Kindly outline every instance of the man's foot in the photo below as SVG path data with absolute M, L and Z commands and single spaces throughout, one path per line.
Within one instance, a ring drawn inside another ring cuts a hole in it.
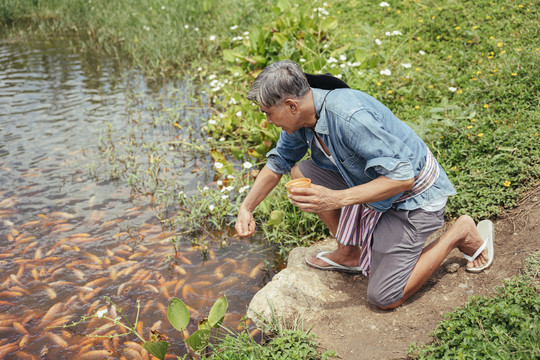
M 345 246 L 338 243 L 338 248 L 331 252 L 324 255 L 324 257 L 338 264 L 349 267 L 356 267 L 359 265 L 360 257 L 360 248 L 357 246 Z M 314 254 L 305 259 L 307 263 L 315 265 L 319 268 L 329 267 L 330 265 L 325 261 L 320 259 Z
M 473 256 L 477 251 L 484 243 L 485 240 L 481 237 L 474 222 L 469 216 L 463 216 L 458 219 L 459 225 L 467 234 L 463 240 L 457 246 L 460 251 L 464 254 L 469 256 Z M 486 265 L 489 261 L 489 256 L 487 247 L 472 261 L 468 261 L 466 266 L 468 268 L 466 269 L 481 268 Z

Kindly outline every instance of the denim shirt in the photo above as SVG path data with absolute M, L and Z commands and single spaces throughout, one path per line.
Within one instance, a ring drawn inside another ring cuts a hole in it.
M 398 172 L 397 179 L 406 180 L 418 175 L 424 165 L 428 149 L 426 145 L 410 127 L 400 120 L 384 105 L 372 97 L 358 90 L 346 89 L 338 89 L 330 91 L 313 88 L 313 99 L 318 118 L 315 128 L 302 128 L 291 134 L 282 131 L 276 147 L 267 153 L 267 167 L 274 172 L 280 174 L 289 173 L 291 169 L 310 149 L 313 162 L 320 167 L 329 170 L 339 172 L 350 187 L 367 183 L 382 175 L 396 179 L 390 175 L 394 172 Z M 439 163 L 440 176 L 429 189 L 405 201 L 395 202 L 403 194 L 401 193 L 387 199 L 367 204 L 374 209 L 383 212 L 391 208 L 405 210 L 412 210 L 420 208 L 436 198 L 457 194 L 455 190 Z M 322 139 L 336 162 L 335 166 L 314 142 L 316 140 L 314 132 Z

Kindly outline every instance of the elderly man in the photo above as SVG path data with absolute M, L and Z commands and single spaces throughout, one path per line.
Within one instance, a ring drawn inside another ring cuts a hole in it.
M 488 220 L 480 222 L 477 227 L 470 217 L 462 216 L 436 241 L 424 248 L 428 236 L 442 226 L 447 197 L 456 193 L 446 174 L 422 140 L 379 101 L 360 91 L 344 88 L 326 90 L 310 87 L 306 76 L 295 62 L 285 60 L 270 65 L 259 74 L 247 95 L 249 99 L 257 102 L 269 123 L 283 129 L 276 147 L 267 154 L 267 162 L 241 206 L 237 217 L 236 230 L 242 236 L 250 236 L 255 230 L 253 212 L 256 207 L 278 183 L 282 175 L 290 172 L 293 179 L 304 177 L 311 178 L 312 188 L 294 188 L 289 195 L 290 201 L 304 211 L 316 213 L 337 239 L 337 248 L 331 252 L 322 252 L 307 258 L 306 263 L 315 269 L 340 271 L 348 273 L 362 273 L 369 276 L 368 300 L 383 310 L 398 307 L 423 285 L 452 250 L 457 247 L 468 258 L 467 271 L 479 272 L 491 265 L 493 258 L 493 224 Z M 312 152 L 310 159 L 301 161 L 308 149 Z

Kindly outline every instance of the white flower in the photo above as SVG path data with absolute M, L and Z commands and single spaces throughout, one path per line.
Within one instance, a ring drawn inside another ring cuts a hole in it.
M 214 205 L 210 205 L 209 208 L 210 211 L 213 211 L 215 207 Z
M 342 74 L 337 74 L 335 75 L 336 77 L 341 79 L 342 78 Z
M 304 62 L 307 61 L 303 58 L 299 59 L 300 62 Z
M 401 67 L 402 66 L 405 68 L 411 68 L 411 64 L 409 63 L 401 63 Z
M 197 32 L 200 30 L 198 29 L 200 28 L 196 27 L 193 29 Z
M 165 10 L 165 6 L 162 6 L 161 9 L 164 10 Z
M 242 34 L 245 36 L 249 35 L 249 31 L 246 31 Z
M 361 62 L 355 62 L 349 65 L 352 67 L 357 67 L 361 65 Z
M 236 116 L 241 117 L 242 116 L 242 112 L 240 111 L 239 110 L 236 114 Z
M 223 168 L 224 165 L 222 163 L 218 162 L 216 162 L 215 164 L 214 162 L 214 166 L 216 169 L 220 169 Z
M 382 44 L 381 40 L 377 39 L 375 39 L 375 43 L 380 46 Z
M 345 68 L 346 66 L 346 64 L 340 64 L 341 69 L 342 68 Z
M 221 137 L 219 140 L 220 142 L 225 141 L 225 137 Z
M 121 320 L 121 316 L 118 316 L 118 317 L 114 319 L 114 324 L 118 324 L 120 321 Z
M 245 169 L 249 169 L 252 168 L 253 165 L 249 162 L 244 162 L 243 164 L 243 168 Z
M 242 186 L 239 190 L 239 193 L 242 193 L 248 190 L 250 187 L 251 186 L 247 185 L 243 187 Z
M 179 191 L 178 196 L 183 196 L 184 195 L 184 191 L 180 190 L 182 191 Z
M 237 72 L 236 72 L 232 75 L 234 76 L 236 76 L 234 77 L 241 75 Z
M 393 31 L 391 35 L 394 36 L 398 35 L 402 35 L 403 34 L 399 31 L 395 30 L 396 31 Z
M 150 27 L 145 25 L 143 27 L 144 30 L 149 31 L 150 31 Z
M 208 80 L 212 80 L 216 78 L 218 76 L 214 74 L 212 74 L 208 76 Z
M 229 196 L 228 195 L 224 195 L 220 198 L 224 200 L 229 198 Z
M 338 61 L 338 60 L 332 57 L 330 57 L 327 62 L 330 64 L 331 63 L 337 63 Z
M 380 73 L 382 75 L 390 76 L 391 75 L 391 71 L 388 69 L 383 69 L 385 70 L 381 70 Z
M 340 60 L 342 61 L 346 61 L 347 59 L 348 58 L 344 55 L 340 55 Z
M 227 175 L 227 179 L 234 179 L 234 176 L 232 175 Z
M 187 24 L 183 27 L 186 29 L 190 28 L 189 27 L 189 25 Z
M 237 104 L 237 102 L 233 96 L 229 101 L 228 103 L 231 105 L 233 105 Z
M 206 191 L 210 189 L 209 188 L 208 186 L 204 186 L 202 190 L 202 191 Z
M 236 30 L 238 27 L 238 25 L 233 25 L 235 26 L 230 27 L 230 30 Z
M 457 88 L 455 87 L 449 87 L 448 90 L 452 92 L 458 91 L 457 90 Z
M 209 120 L 208 123 L 210 125 L 216 125 L 216 121 L 214 120 Z
M 229 192 L 235 189 L 234 188 L 233 186 L 225 186 L 227 187 L 223 187 L 221 190 L 221 192 Z
M 211 35 L 209 38 L 210 41 L 214 41 L 216 38 L 216 36 L 215 35 Z
M 106 308 L 101 310 L 100 310 L 96 312 L 97 317 L 100 319 L 108 312 L 108 309 Z
M 389 3 L 385 2 L 381 2 L 379 5 L 379 6 L 384 7 L 389 7 L 390 5 Z
M 420 50 L 419 53 L 421 55 L 425 55 L 425 52 L 422 50 Z
M 198 67 L 197 70 L 197 71 L 201 72 L 199 71 L 202 71 L 202 67 Z

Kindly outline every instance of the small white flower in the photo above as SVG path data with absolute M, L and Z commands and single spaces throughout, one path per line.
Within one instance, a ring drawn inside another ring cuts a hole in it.
M 236 77 L 240 75 L 238 72 L 236 72 L 232 75 Z
M 349 65 L 352 67 L 357 67 L 361 65 L 361 62 L 355 62 Z
M 242 116 L 242 112 L 240 111 L 239 110 L 236 114 L 236 116 L 241 117 Z
M 96 312 L 97 317 L 100 319 L 106 314 L 107 314 L 108 310 L 107 308 L 100 310 Z
M 209 208 L 210 211 L 213 211 L 215 207 L 214 205 L 210 205 Z
M 210 125 L 216 125 L 216 121 L 214 120 L 209 120 L 208 123 Z
M 197 70 L 197 71 L 201 72 L 199 71 L 202 71 L 202 67 L 198 67 Z
M 228 101 L 229 105 L 233 105 L 237 104 L 237 102 L 233 96 L 229 101 L 229 103 Z
M 214 41 L 216 38 L 216 36 L 215 35 L 211 35 L 209 38 L 210 41 Z
M 188 29 L 189 27 L 189 25 L 187 24 L 183 26 L 185 27 L 183 28 Z
M 182 191 L 179 191 L 178 196 L 183 196 L 184 195 L 184 191 L 180 190 Z
M 348 58 L 344 55 L 340 55 L 340 60 L 342 61 L 346 61 L 347 59 Z
M 242 34 L 245 36 L 249 35 L 249 31 L 247 31 Z
M 328 44 L 326 44 L 322 47 L 325 48 L 329 47 L 328 46 Z
M 197 32 L 200 30 L 198 29 L 200 28 L 196 27 L 193 29 Z
M 391 75 L 391 71 L 388 69 L 383 69 L 385 70 L 381 70 L 380 73 L 382 75 L 390 76 Z
M 239 193 L 242 193 L 248 190 L 250 187 L 251 186 L 247 185 L 243 187 L 242 186 L 239 190 Z
M 208 186 L 204 186 L 202 190 L 202 191 L 206 191 L 210 189 L 209 188 Z
M 212 74 L 208 76 L 208 80 L 212 80 L 216 78 L 218 76 L 214 74 Z
M 165 10 L 165 6 L 162 6 L 161 9 L 164 10 Z
M 222 180 L 219 180 L 215 183 L 219 186 L 222 186 L 223 185 L 223 181 Z
M 403 34 L 399 31 L 395 30 L 396 31 L 393 31 L 391 35 L 394 36 L 402 35 Z
M 421 55 L 425 55 L 425 52 L 422 50 L 420 50 L 419 53 Z
M 303 58 L 299 59 L 300 62 L 305 62 L 307 61 Z
M 342 74 L 341 74 L 334 75 L 338 78 L 341 79 L 342 78 Z
M 231 30 L 236 30 L 238 27 L 238 25 L 233 25 L 235 26 L 231 26 L 230 29 Z
M 114 324 L 118 324 L 120 321 L 121 320 L 121 316 L 119 316 L 114 319 Z
M 249 169 L 252 168 L 253 165 L 249 162 L 244 162 L 243 164 L 243 168 L 245 169 Z
M 411 64 L 409 63 L 401 63 L 401 67 L 402 66 L 405 68 L 411 68 Z
M 382 46 L 382 44 L 381 40 L 377 39 L 375 39 L 375 43 L 380 46 L 381 44 Z
M 457 88 L 455 87 L 449 87 L 448 90 L 452 92 L 458 91 L 457 90 Z
M 221 137 L 219 140 L 220 142 L 225 141 L 225 137 Z
M 389 7 L 390 5 L 389 3 L 385 2 L 381 2 L 379 5 L 379 6 L 384 7 Z
M 227 179 L 234 179 L 234 176 L 232 175 L 227 175 Z
M 341 69 L 342 68 L 345 68 L 346 66 L 346 64 L 340 64 Z
M 216 169 L 220 169 L 223 168 L 224 165 L 222 163 L 218 162 L 216 162 L 215 164 L 214 162 L 214 166 Z
M 229 198 L 229 196 L 228 195 L 224 195 L 220 198 L 224 200 L 225 200 Z
M 223 187 L 221 190 L 221 192 L 229 192 L 235 189 L 234 188 L 233 186 L 225 186 L 227 187 Z
M 327 62 L 330 64 L 333 63 L 337 63 L 338 61 L 338 60 L 332 57 L 330 57 Z

